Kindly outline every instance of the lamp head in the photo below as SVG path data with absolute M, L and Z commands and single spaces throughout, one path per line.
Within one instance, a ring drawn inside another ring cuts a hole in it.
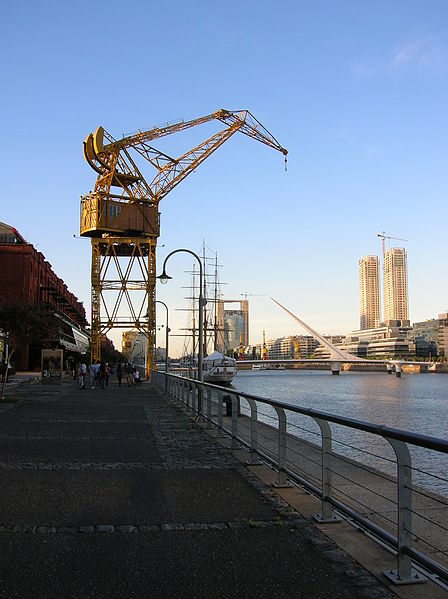
M 157 277 L 155 278 L 158 278 L 162 284 L 166 284 L 168 281 L 169 280 L 173 278 L 168 275 L 167 274 L 165 270 L 163 270 L 163 273 Z

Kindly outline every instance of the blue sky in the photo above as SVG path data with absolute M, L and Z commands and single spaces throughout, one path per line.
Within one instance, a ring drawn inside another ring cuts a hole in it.
M 242 292 L 271 295 L 320 332 L 345 332 L 359 325 L 357 263 L 360 256 L 382 252 L 378 232 L 407 239 L 410 320 L 433 318 L 448 307 L 446 222 L 448 170 L 448 7 L 445 1 L 342 2 L 285 2 L 278 4 L 261 0 L 219 3 L 174 1 L 168 4 L 144 2 L 18 2 L 5 5 L 0 43 L 3 186 L 1 220 L 15 227 L 47 257 L 56 272 L 90 309 L 90 242 L 72 237 L 79 232 L 79 198 L 94 187 L 95 176 L 82 157 L 82 140 L 100 124 L 115 137 L 164 122 L 202 116 L 221 108 L 250 110 L 289 151 L 288 172 L 284 173 L 282 155 L 242 135 L 235 135 L 160 203 L 161 231 L 158 265 L 170 250 L 184 247 L 200 252 L 203 238 L 218 254 L 227 297 L 238 298 Z M 157 293 L 172 309 L 172 329 L 185 326 L 184 298 L 191 261 L 181 254 L 170 261 L 170 273 L 175 279 Z M 268 338 L 297 331 L 265 297 L 251 299 L 251 341 L 259 341 L 264 328 Z M 193 130 L 185 141 L 192 144 L 206 139 L 216 128 Z M 165 143 L 177 149 L 179 141 L 173 138 Z

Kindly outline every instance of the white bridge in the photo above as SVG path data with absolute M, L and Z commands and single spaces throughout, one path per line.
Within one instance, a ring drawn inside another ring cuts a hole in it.
M 328 358 L 314 359 L 303 359 L 247 360 L 244 361 L 245 364 L 271 364 L 279 366 L 285 363 L 314 363 L 316 364 L 329 363 L 332 374 L 339 375 L 342 364 L 352 363 L 363 364 L 385 364 L 390 375 L 394 367 L 397 377 L 401 377 L 403 364 L 423 366 L 431 367 L 435 364 L 432 362 L 416 362 L 392 359 L 386 360 L 381 360 L 363 359 L 353 355 L 335 346 L 302 320 L 273 298 L 271 298 L 274 302 L 299 324 L 315 339 L 328 350 L 330 354 Z

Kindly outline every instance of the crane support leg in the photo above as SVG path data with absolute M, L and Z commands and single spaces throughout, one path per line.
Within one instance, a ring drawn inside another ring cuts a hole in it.
M 91 240 L 92 246 L 92 310 L 91 355 L 92 361 L 99 361 L 101 357 L 101 339 L 111 328 L 135 329 L 146 337 L 145 358 L 145 374 L 149 379 L 151 369 L 154 365 L 156 324 L 155 317 L 156 238 L 128 237 L 119 237 L 95 238 Z
M 91 364 L 94 364 L 100 361 L 101 355 L 101 290 L 100 277 L 101 257 L 98 244 L 92 241 L 91 283 L 92 284 L 91 295 Z

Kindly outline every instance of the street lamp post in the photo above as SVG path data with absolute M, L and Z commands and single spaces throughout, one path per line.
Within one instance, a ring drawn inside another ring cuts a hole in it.
M 197 254 L 190 250 L 181 248 L 183 249 L 177 249 L 169 253 L 166 257 L 163 263 L 163 272 L 158 278 L 164 284 L 168 282 L 172 277 L 166 274 L 165 267 L 168 260 L 173 254 L 180 252 L 185 252 L 194 256 L 199 264 L 200 274 L 199 297 L 199 332 L 198 355 L 198 380 L 203 383 L 203 309 L 206 304 L 206 301 L 203 296 L 203 268 L 201 260 Z M 200 412 L 200 402 L 198 402 L 199 412 Z
M 155 301 L 156 305 L 157 303 L 161 304 L 165 307 L 166 311 L 166 350 L 165 367 L 166 376 L 168 374 L 168 362 L 169 360 L 168 355 L 169 333 L 170 331 L 169 326 L 168 313 L 169 315 L 168 308 L 168 307 L 163 301 L 157 300 Z M 166 377 L 166 383 L 168 379 L 167 376 Z

